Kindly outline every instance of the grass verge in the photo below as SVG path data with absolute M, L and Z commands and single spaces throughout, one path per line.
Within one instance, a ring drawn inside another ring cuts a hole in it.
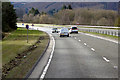
M 3 68 L 2 75 L 3 73 L 3 78 L 24 78 L 25 76 L 35 63 L 41 55 L 42 51 L 43 52 L 47 45 L 49 40 L 49 36 L 44 32 L 41 31 L 29 30 L 29 42 L 28 44 L 26 40 L 27 38 L 27 33 L 26 29 L 18 28 L 19 29 L 11 33 L 9 33 L 9 35 L 3 39 L 2 44 L 3 45 L 2 58 L 3 60 L 2 61 L 3 65 L 2 63 Z
M 120 40 L 120 37 L 116 36 L 109 35 L 105 34 L 103 34 L 92 32 L 82 31 L 78 31 L 80 32 L 87 33 L 100 36 L 105 37 L 116 40 Z

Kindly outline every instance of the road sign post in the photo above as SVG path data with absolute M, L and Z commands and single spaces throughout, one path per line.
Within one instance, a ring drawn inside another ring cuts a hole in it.
M 27 33 L 27 44 L 28 42 L 28 33 L 29 25 L 26 25 Z

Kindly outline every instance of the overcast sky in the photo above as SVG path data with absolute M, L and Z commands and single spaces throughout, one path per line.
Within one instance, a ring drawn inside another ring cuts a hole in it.
M 119 2 L 120 0 L 2 0 L 2 2 L 8 2 L 8 1 L 11 1 L 11 2 Z M 1 1 L 1 0 L 0 0 Z

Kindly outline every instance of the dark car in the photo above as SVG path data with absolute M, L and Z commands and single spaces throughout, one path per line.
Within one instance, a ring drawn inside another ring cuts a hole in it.
M 57 28 L 53 28 L 52 31 L 52 33 L 58 33 L 59 32 Z

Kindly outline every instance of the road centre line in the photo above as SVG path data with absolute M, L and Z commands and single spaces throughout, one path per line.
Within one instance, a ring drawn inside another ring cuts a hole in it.
M 87 45 L 85 42 L 84 45 Z
M 110 60 L 103 56 L 103 58 L 106 62 L 110 62 Z
M 90 49 L 93 51 L 95 51 L 95 49 L 93 48 Z
M 118 69 L 118 66 L 114 66 L 115 69 Z

